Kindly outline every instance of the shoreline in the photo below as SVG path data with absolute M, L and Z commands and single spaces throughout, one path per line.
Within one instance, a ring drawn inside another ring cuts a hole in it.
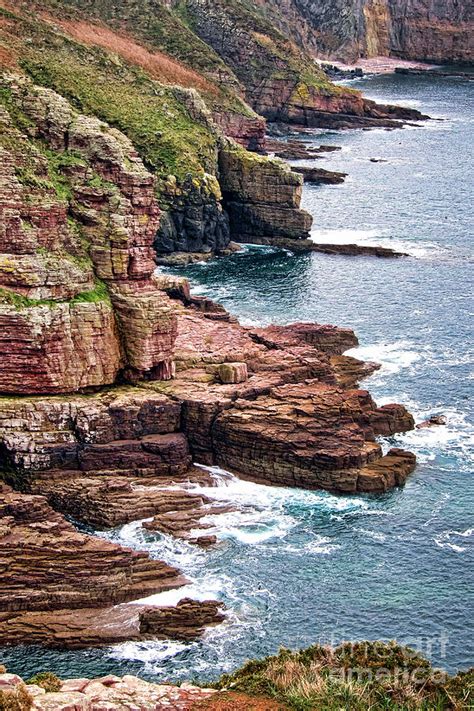
M 401 67 L 399 68 L 428 71 L 441 68 L 441 65 L 428 63 L 419 61 L 406 60 L 384 56 L 372 57 L 374 58 L 360 59 L 352 64 L 346 64 L 342 62 L 315 59 L 324 68 L 325 65 L 335 66 L 344 72 L 354 72 L 360 68 L 364 74 L 388 74 L 395 73 L 396 68 Z

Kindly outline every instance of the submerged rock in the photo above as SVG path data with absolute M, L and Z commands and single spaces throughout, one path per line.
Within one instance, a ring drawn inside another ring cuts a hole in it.
M 420 429 L 429 428 L 435 426 L 441 426 L 447 424 L 447 418 L 442 415 L 434 415 L 427 419 L 427 420 L 417 424 L 415 428 Z
M 303 166 L 293 166 L 292 170 L 303 175 L 304 182 L 312 184 L 338 184 L 343 183 L 348 174 L 345 173 Z

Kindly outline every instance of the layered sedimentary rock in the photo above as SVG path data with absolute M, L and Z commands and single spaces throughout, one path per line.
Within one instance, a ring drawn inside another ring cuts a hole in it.
M 144 613 L 141 620 L 141 633 L 155 636 L 160 635 L 164 638 L 179 639 L 187 641 L 196 639 L 196 629 L 204 632 L 206 626 L 224 621 L 224 615 L 221 614 L 222 604 L 215 601 L 209 601 L 201 603 L 184 597 L 175 608 L 151 608 Z
M 107 618 L 113 619 L 113 605 L 183 585 L 186 581 L 177 570 L 159 561 L 153 561 L 146 554 L 132 551 L 100 539 L 81 534 L 59 514 L 52 510 L 43 497 L 20 494 L 1 484 L 0 497 L 0 563 L 2 583 L 0 595 L 0 640 L 11 643 L 26 640 L 62 645 L 80 646 L 89 641 L 90 635 L 87 631 L 98 607 L 104 608 L 103 627 Z M 102 636 L 102 643 L 109 641 L 105 631 Z M 120 638 L 128 637 L 123 631 Z
M 156 609 L 128 602 L 186 582 L 177 571 L 162 563 L 76 531 L 62 514 L 101 529 L 145 518 L 144 526 L 152 534 L 173 536 L 204 547 L 217 544 L 216 521 L 234 508 L 231 501 L 216 502 L 202 491 L 214 484 L 212 476 L 190 462 L 219 465 L 257 482 L 325 489 L 336 492 L 381 492 L 403 483 L 416 464 L 413 454 L 392 448 L 385 457 L 377 438 L 413 428 L 413 420 L 402 405 L 377 406 L 367 391 L 357 389 L 356 381 L 378 367 L 342 355 L 358 343 L 353 331 L 317 324 L 300 324 L 253 329 L 244 328 L 222 308 L 205 298 L 192 297 L 186 281 L 168 277 L 155 281 L 176 311 L 177 328 L 174 355 L 176 371 L 173 381 L 146 381 L 102 392 L 58 397 L 0 398 L 0 473 L 23 494 L 2 485 L 0 515 L 0 559 L 3 566 L 4 598 L 0 605 L 0 640 L 8 642 L 33 641 L 55 646 L 101 645 L 150 636 L 175 636 L 184 640 L 201 633 L 203 625 L 221 622 L 222 614 L 216 603 L 184 603 L 176 608 Z
M 219 465 L 265 483 L 287 484 L 290 478 L 295 485 L 307 488 L 321 488 L 342 492 L 366 490 L 382 491 L 402 483 L 413 467 L 415 459 L 413 455 L 407 456 L 406 465 L 396 469 L 386 466 L 383 458 L 376 471 L 370 467 L 371 462 L 382 457 L 381 447 L 375 441 L 375 434 L 386 434 L 412 428 L 413 422 L 404 411 L 378 410 L 366 391 L 341 390 L 312 381 L 272 389 L 268 396 L 263 396 L 253 403 L 237 401 L 232 409 L 219 415 L 213 425 L 212 437 L 220 444 L 215 454 Z M 397 460 L 398 454 L 393 450 L 389 455 Z
M 159 211 L 154 193 L 154 178 L 144 167 L 127 137 L 97 119 L 78 114 L 67 101 L 51 90 L 40 88 L 19 77 L 7 76 L 3 83 L 7 107 L 2 109 L 2 174 L 0 179 L 2 222 L 0 268 L 0 306 L 1 338 L 0 392 L 41 393 L 67 392 L 114 383 L 120 371 L 129 378 L 139 374 L 163 378 L 171 376 L 171 359 L 176 323 L 166 297 L 153 283 L 154 259 L 153 242 L 158 225 Z M 28 131 L 21 132 L 20 126 L 28 125 Z
M 246 242 L 260 241 L 275 238 L 302 239 L 308 237 L 312 222 L 312 217 L 300 208 L 303 180 L 281 161 L 265 159 L 245 152 L 229 143 L 220 150 L 219 162 L 224 203 L 229 214 L 232 237 L 237 241 Z
M 384 490 L 402 482 L 413 469 L 415 461 L 412 455 L 393 452 L 390 461 L 385 459 L 375 437 L 412 429 L 413 420 L 403 407 L 396 405 L 378 408 L 367 392 L 339 387 L 352 385 L 370 370 L 353 359 L 345 360 L 341 353 L 357 343 L 353 331 L 309 324 L 253 330 L 243 329 L 231 320 L 207 318 L 206 314 L 194 315 L 184 313 L 178 317 L 178 334 L 176 346 L 177 378 L 164 388 L 167 395 L 183 402 L 182 426 L 188 437 L 194 458 L 205 463 L 215 462 L 230 470 L 260 481 L 342 491 Z M 247 363 L 249 379 L 233 385 L 219 385 L 218 363 L 237 361 Z M 381 465 L 377 471 L 372 470 L 371 465 L 375 460 Z M 391 466 L 398 474 L 391 473 Z
M 221 192 L 219 184 L 214 176 L 208 176 L 199 182 L 190 178 L 186 180 L 183 186 L 169 186 L 172 193 L 172 207 L 162 217 L 154 243 L 155 250 L 159 255 L 177 252 L 210 253 L 221 253 L 227 248 L 231 239 L 228 216 L 221 206 Z
M 248 150 L 260 153 L 264 152 L 266 147 L 266 123 L 265 119 L 257 114 L 248 117 L 241 114 L 236 114 L 229 112 L 222 113 L 214 112 L 213 119 L 216 124 L 222 131 L 224 135 L 234 140 Z
M 358 480 L 363 468 L 382 457 L 380 445 L 375 442 L 376 435 L 388 435 L 413 428 L 413 420 L 402 406 L 390 405 L 378 408 L 367 392 L 351 389 L 358 380 L 376 367 L 340 355 L 358 342 L 351 330 L 310 324 L 252 330 L 243 328 L 224 312 L 200 305 L 180 306 L 179 301 L 176 306 L 178 325 L 175 353 L 177 371 L 174 381 L 142 383 L 138 389 L 129 387 L 102 394 L 75 396 L 62 401 L 51 398 L 0 401 L 3 466 L 16 472 L 37 491 L 44 492 L 57 507 L 99 524 L 102 509 L 109 507 L 111 519 L 102 514 L 104 524 L 129 520 L 137 514 L 151 515 L 166 510 L 159 492 L 159 479 L 186 475 L 191 462 L 218 463 L 239 472 L 276 483 L 326 488 L 338 491 L 365 489 Z M 381 475 L 369 488 L 383 490 L 402 481 L 402 477 L 385 479 Z M 186 300 L 187 291 L 167 278 L 162 285 Z M 141 500 L 138 491 L 133 502 L 133 492 L 148 484 L 150 496 Z M 223 365 L 239 374 L 237 378 L 222 378 Z M 61 494 L 60 482 L 69 482 L 69 490 Z M 113 513 L 123 502 L 122 514 Z M 177 509 L 169 501 L 169 510 Z
M 345 173 L 303 166 L 299 166 L 292 169 L 295 170 L 294 171 L 303 175 L 303 179 L 305 183 L 316 184 L 338 184 L 344 182 L 346 176 L 348 175 Z

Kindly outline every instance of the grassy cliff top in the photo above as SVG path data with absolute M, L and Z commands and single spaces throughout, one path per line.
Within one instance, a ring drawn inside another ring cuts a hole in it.
M 434 669 L 428 661 L 412 649 L 391 643 L 365 641 L 356 643 L 344 643 L 335 648 L 317 645 L 295 652 L 282 648 L 277 655 L 250 661 L 234 673 L 224 675 L 215 686 L 220 689 L 245 693 L 255 697 L 269 697 L 282 704 L 282 708 L 298 711 L 337 711 L 348 709 L 353 711 L 466 711 L 471 707 L 474 684 L 474 669 L 460 673 L 452 677 L 442 670 Z
M 53 89 L 66 98 L 81 112 L 98 117 L 124 132 L 132 141 L 147 167 L 164 179 L 171 174 L 182 180 L 189 174 L 200 176 L 215 169 L 216 137 L 205 121 L 196 119 L 173 88 L 157 82 L 142 68 L 101 47 L 89 46 L 70 37 L 61 27 L 27 14 L 21 15 L 0 9 L 0 39 L 4 64 L 19 68 L 39 84 Z

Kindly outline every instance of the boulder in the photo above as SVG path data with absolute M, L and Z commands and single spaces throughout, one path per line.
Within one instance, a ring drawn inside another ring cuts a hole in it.
M 241 383 L 246 381 L 248 378 L 248 371 L 246 363 L 223 363 L 218 368 L 219 377 L 222 383 L 227 384 Z

